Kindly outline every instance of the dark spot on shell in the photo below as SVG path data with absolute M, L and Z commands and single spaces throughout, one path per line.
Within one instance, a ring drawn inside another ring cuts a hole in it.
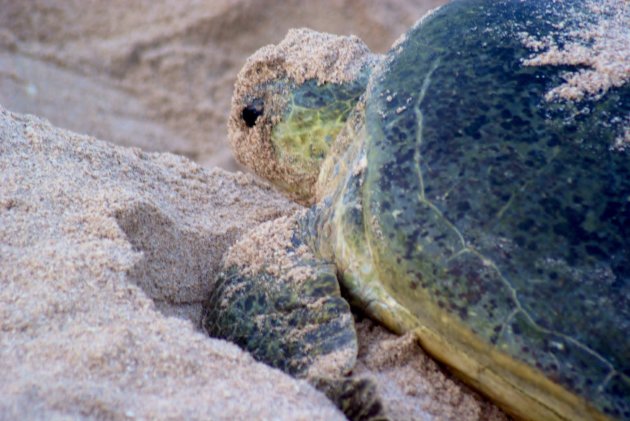
M 601 258 L 605 258 L 608 254 L 605 252 L 600 248 L 595 245 L 586 245 L 586 251 L 591 255 Z
M 255 297 L 254 297 L 250 295 L 250 296 L 247 297 L 244 304 L 244 308 L 246 311 L 250 311 L 252 308 L 254 300 Z
M 522 333 L 520 325 L 519 325 L 516 323 L 512 323 L 512 330 L 515 335 L 520 335 Z
M 524 221 L 518 224 L 518 228 L 523 231 L 528 231 L 534 226 L 534 222 L 533 220 L 528 218 Z
M 468 202 L 464 201 L 460 202 L 457 205 L 458 210 L 462 212 L 466 212 L 470 210 L 471 208 Z
M 560 144 L 560 140 L 559 136 L 554 133 L 550 135 L 549 139 L 546 144 L 549 147 L 554 147 L 559 145 Z

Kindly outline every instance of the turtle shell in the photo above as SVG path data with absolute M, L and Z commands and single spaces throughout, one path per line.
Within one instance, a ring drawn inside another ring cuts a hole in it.
M 613 146 L 630 114 L 630 83 L 575 101 L 549 100 L 547 92 L 564 82 L 563 72 L 576 69 L 570 66 L 527 66 L 522 62 L 533 54 L 523 43 L 523 32 L 543 37 L 587 13 L 583 1 L 455 1 L 432 14 L 414 28 L 393 48 L 374 75 L 368 90 L 365 110 L 367 167 L 363 191 L 365 220 L 370 222 L 367 237 L 376 269 L 386 291 L 427 326 L 456 348 L 477 347 L 482 370 L 502 362 L 501 377 L 529 377 L 540 383 L 537 374 L 584 400 L 597 411 L 621 419 L 630 419 L 630 153 Z M 465 373 L 475 382 L 483 382 L 476 374 Z M 543 393 L 555 394 L 553 386 Z

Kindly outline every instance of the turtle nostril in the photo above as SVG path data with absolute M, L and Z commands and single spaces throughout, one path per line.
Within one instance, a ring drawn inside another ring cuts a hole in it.
M 262 115 L 264 111 L 263 103 L 261 99 L 256 99 L 242 109 L 242 117 L 246 124 L 249 128 L 253 127 L 256 123 L 258 117 Z

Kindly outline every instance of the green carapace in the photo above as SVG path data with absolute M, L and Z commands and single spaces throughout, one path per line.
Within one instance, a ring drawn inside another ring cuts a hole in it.
M 238 159 L 307 207 L 292 216 L 262 225 L 232 247 L 225 259 L 224 269 L 204 307 L 203 326 L 212 335 L 233 340 L 264 362 L 308 380 L 326 392 L 352 419 L 384 419 L 387 415 L 373 383 L 345 376 L 355 363 L 357 343 L 349 302 L 396 333 L 413 332 L 424 349 L 465 381 L 517 418 L 533 420 L 630 420 L 630 100 L 629 39 L 630 5 L 627 1 L 539 0 L 463 0 L 450 3 L 425 16 L 384 55 L 373 54 L 355 37 L 340 37 L 294 29 L 280 45 L 266 47 L 249 59 L 237 81 L 230 119 L 230 136 Z

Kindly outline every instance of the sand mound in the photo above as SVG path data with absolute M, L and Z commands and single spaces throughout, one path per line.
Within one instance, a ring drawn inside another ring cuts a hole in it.
M 19 116 L 0 110 L 0 318 L 0 419 L 46 418 L 63 415 L 109 419 L 143 418 L 148 419 L 338 419 L 343 418 L 323 396 L 306 384 L 260 364 L 231 344 L 211 339 L 196 331 L 191 321 L 163 315 L 158 308 L 167 313 L 181 311 L 193 319 L 198 316 L 198 302 L 208 288 L 223 252 L 245 229 L 290 210 L 292 205 L 243 175 L 231 175 L 220 170 L 207 171 L 185 159 L 167 154 L 148 154 L 136 149 L 126 149 L 60 130 L 36 118 Z
M 354 372 L 357 376 L 368 376 L 374 379 L 377 384 L 388 415 L 398 421 L 431 420 L 456 420 L 505 421 L 510 420 L 502 411 L 448 373 L 433 360 L 419 347 L 411 334 L 400 337 L 387 331 L 368 319 L 357 321 L 357 332 L 359 340 L 359 352 L 357 365 Z

